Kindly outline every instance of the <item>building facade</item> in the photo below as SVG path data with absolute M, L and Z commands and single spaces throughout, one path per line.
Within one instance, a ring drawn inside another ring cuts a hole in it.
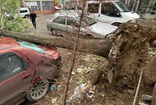
M 50 13 L 54 13 L 55 11 L 54 6 L 55 8 L 55 0 L 22 0 L 22 2 L 23 6 L 29 8 L 30 12 L 33 11 L 35 11 L 36 14 L 43 14 Z

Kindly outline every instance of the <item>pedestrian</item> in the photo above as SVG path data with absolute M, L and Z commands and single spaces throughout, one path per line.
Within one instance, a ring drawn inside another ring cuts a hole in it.
M 35 13 L 32 11 L 30 15 L 30 18 L 35 29 L 36 29 L 36 17 L 37 17 Z

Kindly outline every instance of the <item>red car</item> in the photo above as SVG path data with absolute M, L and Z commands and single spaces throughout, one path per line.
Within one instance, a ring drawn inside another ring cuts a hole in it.
M 51 80 L 55 78 L 59 72 L 61 68 L 61 57 L 56 48 L 50 48 L 37 45 L 28 42 L 15 40 L 15 39 L 7 37 L 4 37 L 0 38 L 0 105 L 13 105 L 18 104 L 22 102 L 26 99 L 32 102 L 41 99 L 46 93 L 49 87 L 49 80 Z

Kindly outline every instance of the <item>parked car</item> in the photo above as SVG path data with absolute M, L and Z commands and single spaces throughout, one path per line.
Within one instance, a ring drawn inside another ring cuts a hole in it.
M 17 13 L 14 15 L 13 15 L 9 13 L 5 13 L 6 17 L 9 19 L 14 19 L 18 17 L 19 16 L 25 18 L 30 16 L 29 11 L 29 9 L 27 8 L 20 8 L 18 13 Z
M 19 12 L 21 17 L 29 17 L 29 9 L 27 8 L 20 8 Z
M 55 34 L 62 35 L 70 35 L 75 36 L 77 32 L 79 22 L 80 18 L 80 16 L 76 13 L 72 12 L 66 13 L 68 12 L 64 12 L 60 13 L 55 13 L 55 15 L 53 19 L 48 19 L 47 22 L 47 29 L 53 33 L 51 34 L 57 35 Z M 81 25 L 82 27 L 80 29 L 80 35 L 82 36 L 86 36 L 84 37 L 89 36 L 89 37 L 92 36 L 94 38 L 106 38 L 111 36 L 113 32 L 117 29 L 117 27 L 109 24 L 98 22 L 97 22 L 93 19 L 86 16 L 85 15 L 82 19 L 82 23 Z
M 140 16 L 136 13 L 132 11 L 131 11 L 119 0 L 104 0 L 100 1 L 96 0 L 87 0 L 85 5 L 84 12 L 86 14 L 90 17 L 96 19 L 96 21 L 107 23 L 109 23 L 113 25 L 118 26 L 123 23 L 128 21 L 132 21 L 131 22 L 139 24 L 140 22 Z M 72 2 L 68 1 L 70 0 L 65 0 L 64 3 L 63 3 L 66 10 L 74 10 L 74 9 L 78 10 L 80 9 L 79 13 L 80 11 L 81 13 L 82 6 L 83 8 L 81 1 L 79 4 L 79 0 L 76 0 Z
M 50 48 L 23 41 L 19 41 L 9 37 L 4 37 L 0 38 L 0 105 L 15 105 L 20 103 L 25 100 L 25 98 L 30 101 L 33 102 L 42 98 L 46 93 L 49 87 L 49 80 L 51 80 L 57 76 L 61 68 L 61 57 L 59 53 L 57 52 L 57 48 Z
M 138 14 L 131 11 L 119 0 L 106 0 L 104 1 L 87 1 L 86 4 L 85 11 L 87 12 L 89 17 L 95 18 L 97 21 L 109 23 L 113 25 L 118 26 L 123 23 L 128 21 L 132 21 L 131 22 L 139 24 L 140 22 L 140 16 Z

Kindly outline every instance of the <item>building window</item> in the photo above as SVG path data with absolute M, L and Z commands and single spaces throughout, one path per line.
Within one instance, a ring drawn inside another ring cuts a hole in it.
M 30 11 L 41 11 L 40 1 L 33 1 L 31 2 L 26 2 L 26 5 L 29 7 Z
M 42 6 L 43 10 L 53 10 L 53 1 L 42 1 Z

